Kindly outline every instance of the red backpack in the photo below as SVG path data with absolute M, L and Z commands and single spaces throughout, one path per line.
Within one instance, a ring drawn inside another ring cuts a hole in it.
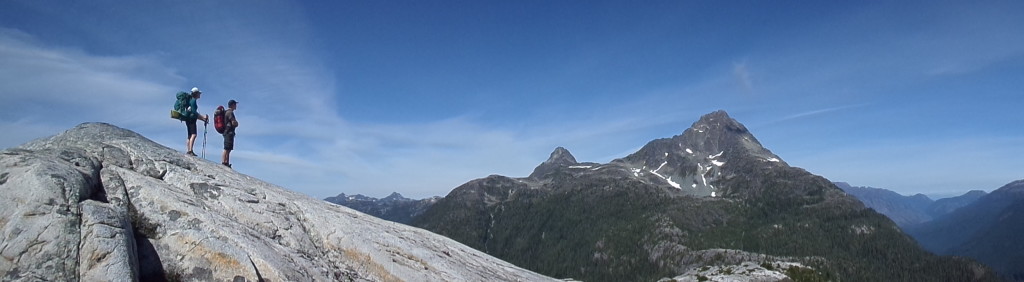
M 222 106 L 218 106 L 214 114 L 214 126 L 216 131 L 221 134 L 224 134 L 226 130 L 226 109 Z

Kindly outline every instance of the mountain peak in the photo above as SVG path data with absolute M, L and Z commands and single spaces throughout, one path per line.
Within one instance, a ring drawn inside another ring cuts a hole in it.
M 684 146 L 707 153 L 715 153 L 722 152 L 730 156 L 743 155 L 749 155 L 768 160 L 780 161 L 778 157 L 762 146 L 748 129 L 742 124 L 731 117 L 723 109 L 704 115 L 681 135 L 673 137 L 672 140 Z
M 412 199 L 406 198 L 404 196 L 397 192 L 393 192 L 393 193 L 386 197 L 380 200 L 386 202 L 406 201 L 410 201 Z
M 966 196 L 978 198 L 987 194 L 988 193 L 982 190 L 972 190 L 962 195 L 965 196 Z
M 625 158 L 617 160 L 630 168 L 637 177 L 654 175 L 648 179 L 661 182 L 693 195 L 710 196 L 722 195 L 721 187 L 715 187 L 714 182 L 730 174 L 728 167 L 735 165 L 743 166 L 748 165 L 789 166 L 777 156 L 762 146 L 746 127 L 731 117 L 723 109 L 703 115 L 681 134 L 672 137 L 653 140 L 638 151 Z
M 698 122 L 703 121 L 708 121 L 717 119 L 722 120 L 726 120 L 726 119 L 730 120 L 732 119 L 725 110 L 716 110 L 716 111 L 706 114 L 702 116 L 701 117 Z
M 550 155 L 549 159 L 544 162 L 546 163 L 562 165 L 570 165 L 579 163 L 574 157 L 568 150 L 563 147 L 557 147 Z
M 568 150 L 562 147 L 557 147 L 550 155 L 550 157 L 536 168 L 533 173 L 528 177 L 533 178 L 537 178 L 545 175 L 560 167 L 578 164 L 577 160 L 574 157 Z
M 693 129 L 701 132 L 710 131 L 722 131 L 740 134 L 749 134 L 749 132 L 745 126 L 728 115 L 728 113 L 723 110 L 719 110 L 714 112 L 703 115 L 703 116 L 690 127 Z
M 655 167 L 669 155 L 690 156 L 724 156 L 730 158 L 745 156 L 752 156 L 768 162 L 782 162 L 779 158 L 761 145 L 745 126 L 731 117 L 723 110 L 718 110 L 704 115 L 682 134 L 669 138 L 665 138 L 652 141 L 639 151 L 626 158 L 629 161 L 638 161 L 642 159 L 648 162 L 650 157 L 657 157 L 656 163 L 646 163 Z

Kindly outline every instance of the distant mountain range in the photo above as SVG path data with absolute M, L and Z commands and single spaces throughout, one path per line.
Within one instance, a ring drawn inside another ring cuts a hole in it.
M 908 233 L 914 236 L 925 248 L 940 254 L 963 256 L 974 258 L 992 267 L 1008 280 L 1024 281 L 1024 218 L 1024 180 L 1019 180 L 1008 184 L 941 218 L 908 229 Z
M 442 197 L 433 197 L 419 200 L 415 200 L 403 197 L 400 193 L 395 192 L 387 197 L 380 199 L 359 195 L 353 195 L 349 196 L 343 193 L 333 197 L 329 197 L 325 199 L 326 201 L 348 207 L 356 210 L 382 219 L 405 224 L 409 224 L 413 218 L 420 215 L 428 208 L 437 202 Z
M 903 229 L 939 218 L 959 208 L 967 205 L 988 194 L 980 190 L 974 190 L 960 196 L 933 200 L 922 194 L 918 194 L 910 196 L 905 196 L 886 189 L 867 187 L 856 187 L 844 182 L 835 182 L 837 187 L 854 196 L 870 208 L 887 216 Z
M 1004 279 L 1014 281 L 1024 281 L 1024 243 L 1021 239 L 1024 233 L 1024 179 L 1006 185 L 990 194 L 980 190 L 971 191 L 961 196 L 940 199 L 934 201 L 921 194 L 910 196 L 904 196 L 885 189 L 865 187 L 851 187 L 848 183 L 837 182 L 836 185 L 859 199 L 869 207 L 887 216 L 922 244 L 927 250 L 944 255 L 953 255 L 973 258 L 994 268 Z
M 706 114 L 680 135 L 651 141 L 637 152 L 609 163 L 579 163 L 565 148 L 556 148 L 548 160 L 538 166 L 529 177 L 516 178 L 494 175 L 471 181 L 455 189 L 410 221 L 414 225 L 441 234 L 520 266 L 554 277 L 571 277 L 588 281 L 652 281 L 671 276 L 680 281 L 710 279 L 825 281 L 994 281 L 998 279 L 989 268 L 967 259 L 936 256 L 924 250 L 890 220 L 861 203 L 828 180 L 789 165 L 759 143 L 747 128 L 722 111 Z

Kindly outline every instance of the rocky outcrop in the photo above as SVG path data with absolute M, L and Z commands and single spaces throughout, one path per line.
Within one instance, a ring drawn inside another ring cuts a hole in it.
M 812 269 L 804 266 L 798 263 L 763 263 L 759 264 L 752 262 L 744 262 L 736 265 L 709 266 L 691 270 L 684 274 L 673 278 L 667 278 L 659 280 L 659 282 L 687 282 L 710 281 L 735 281 L 758 282 L 781 282 L 794 281 L 787 274 L 802 274 L 811 278 L 819 278 L 819 275 Z
M 207 161 L 187 156 L 153 142 L 133 132 L 102 123 L 86 123 L 61 134 L 0 152 L 0 272 L 4 281 L 128 281 L 132 280 L 183 281 L 482 281 L 541 281 L 553 279 L 522 269 L 425 230 L 392 223 L 284 189 Z

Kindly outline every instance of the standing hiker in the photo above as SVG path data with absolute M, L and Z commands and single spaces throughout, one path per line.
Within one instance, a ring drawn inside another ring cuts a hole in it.
M 201 96 L 202 92 L 196 87 L 191 88 L 191 95 L 184 113 L 182 113 L 182 120 L 186 123 L 188 135 L 186 145 L 187 150 L 186 154 L 193 156 L 197 156 L 193 150 L 194 143 L 198 135 L 197 128 L 197 120 L 203 120 L 205 124 L 209 122 L 208 115 L 200 115 L 198 111 L 197 101 Z
M 222 164 L 230 168 L 232 166 L 230 162 L 230 154 L 233 149 L 235 133 L 235 128 L 239 126 L 234 111 L 237 110 L 237 101 L 231 99 L 228 103 L 228 108 L 224 114 L 225 129 L 223 133 L 224 141 L 224 150 L 222 156 Z

